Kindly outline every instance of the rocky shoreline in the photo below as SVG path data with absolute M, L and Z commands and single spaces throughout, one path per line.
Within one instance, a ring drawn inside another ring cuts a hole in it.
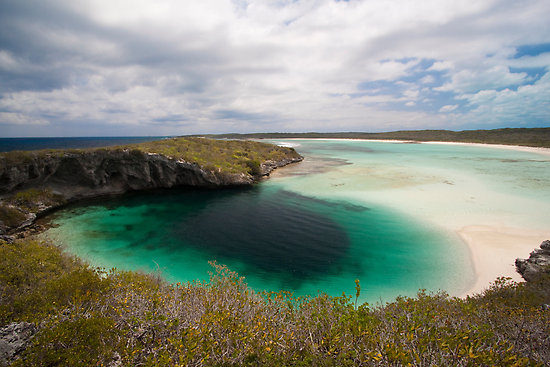
M 132 149 L 95 149 L 78 151 L 56 151 L 40 154 L 27 154 L 23 160 L 13 162 L 5 157 L 0 157 L 0 234 L 0 240 L 12 241 L 15 234 L 20 233 L 35 223 L 36 219 L 67 204 L 85 199 L 123 194 L 127 192 L 190 186 L 195 187 L 217 187 L 248 186 L 258 182 L 277 168 L 303 160 L 293 149 L 285 158 L 260 162 L 258 169 L 248 172 L 235 173 L 201 167 L 199 164 L 176 159 L 162 154 L 145 152 Z
M 526 281 L 536 281 L 545 274 L 550 274 L 550 240 L 545 240 L 540 244 L 540 248 L 531 252 L 528 259 L 516 259 L 515 263 L 517 272 L 521 274 Z

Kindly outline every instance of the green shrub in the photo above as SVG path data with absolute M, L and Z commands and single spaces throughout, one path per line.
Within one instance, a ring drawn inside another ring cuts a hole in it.
M 14 207 L 0 204 L 0 221 L 6 226 L 11 228 L 15 228 L 21 225 L 26 219 L 25 214 L 18 209 Z
M 213 170 L 221 170 L 226 173 L 242 173 L 254 175 L 261 175 L 260 163 L 269 160 L 279 160 L 285 158 L 296 158 L 301 156 L 292 148 L 281 147 L 259 142 L 238 140 L 217 140 L 201 138 L 189 138 L 174 138 L 128 146 L 127 148 L 139 149 L 144 152 L 156 153 L 165 155 L 176 159 L 198 164 L 206 169 Z
M 70 307 L 78 307 L 100 295 L 100 291 L 105 289 L 108 281 L 99 276 L 97 271 L 62 253 L 60 249 L 54 246 L 33 241 L 25 241 L 0 245 L 0 324 L 4 325 L 13 321 L 36 321 L 51 313 Z
M 64 198 L 60 195 L 54 194 L 50 188 L 42 189 L 31 188 L 26 190 L 17 192 L 12 196 L 7 199 L 10 202 L 17 206 L 25 208 L 31 211 L 37 210 L 40 204 L 45 205 L 58 205 L 64 203 Z
M 106 365 L 117 359 L 122 365 L 269 366 L 403 366 L 408 365 L 517 366 L 548 365 L 550 361 L 550 313 L 539 307 L 550 282 L 545 278 L 536 286 L 499 279 L 486 292 L 464 299 L 452 298 L 445 294 L 420 291 L 416 297 L 401 297 L 385 305 L 357 305 L 353 296 L 332 297 L 325 294 L 297 298 L 290 292 L 256 293 L 247 286 L 244 279 L 222 265 L 211 263 L 214 269 L 207 283 L 167 284 L 157 275 L 117 271 L 103 272 L 92 269 L 61 252 L 54 246 L 24 240 L 20 243 L 0 245 L 0 319 L 3 325 L 15 321 L 30 321 L 40 325 L 40 331 L 16 365 Z M 355 296 L 361 290 L 358 283 Z
M 55 324 L 50 327 L 44 328 L 34 337 L 32 345 L 25 351 L 23 358 L 14 363 L 13 366 L 86 366 L 103 365 L 117 358 L 115 352 L 119 347 L 119 339 L 120 333 L 115 327 L 114 321 L 106 317 L 94 316 L 86 318 L 69 319 Z

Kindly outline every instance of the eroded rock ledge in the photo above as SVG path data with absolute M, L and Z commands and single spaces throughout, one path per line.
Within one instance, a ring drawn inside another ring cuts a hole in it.
M 517 271 L 519 272 L 526 281 L 535 281 L 542 275 L 550 272 L 550 239 L 542 242 L 539 249 L 535 249 L 530 255 L 528 259 L 516 259 L 515 263 Z
M 0 221 L 0 236 L 33 222 L 37 215 L 68 202 L 95 197 L 118 194 L 134 191 L 183 186 L 208 187 L 240 186 L 251 185 L 270 173 L 274 169 L 304 159 L 292 149 L 283 159 L 261 161 L 258 168 L 249 172 L 233 173 L 214 168 L 210 169 L 204 168 L 199 165 L 156 153 L 148 153 L 135 149 L 96 149 L 77 151 L 56 151 L 49 153 L 29 155 L 17 162 L 10 162 L 6 157 L 0 157 L 0 196 L 6 197 L 12 193 L 30 189 L 47 190 L 57 199 L 46 202 L 35 202 L 35 210 L 26 210 L 20 205 L 4 201 L 2 209 L 16 216 L 18 211 L 25 215 L 24 220 L 14 220 L 12 224 Z

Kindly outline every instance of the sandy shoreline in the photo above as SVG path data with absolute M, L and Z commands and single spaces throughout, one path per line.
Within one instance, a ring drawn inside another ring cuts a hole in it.
M 335 138 L 288 138 L 286 139 L 270 139 L 273 140 L 322 140 L 347 141 L 357 141 L 378 142 L 399 143 L 422 144 L 456 145 L 469 146 L 487 147 L 501 149 L 506 149 L 527 152 L 542 154 L 550 157 L 550 148 L 522 146 L 516 145 L 494 144 L 473 143 L 463 142 L 451 142 L 429 141 L 394 140 L 392 139 L 357 139 Z
M 463 297 L 479 293 L 486 289 L 499 277 L 508 277 L 515 281 L 522 281 L 521 275 L 515 271 L 515 258 L 528 258 L 530 253 L 544 240 L 550 239 L 550 232 L 534 232 L 519 228 L 514 228 L 487 226 L 478 226 L 472 225 L 459 230 L 458 233 L 462 240 L 468 245 L 475 271 L 475 280 L 473 285 L 468 290 L 456 296 Z
M 447 216 L 439 210 L 435 210 L 422 211 L 422 217 L 426 220 L 432 220 L 448 230 L 457 234 L 469 250 L 474 272 L 474 281 L 468 289 L 460 291 L 452 295 L 462 297 L 479 293 L 486 289 L 499 277 L 509 277 L 516 281 L 522 281 L 521 276 L 515 271 L 515 258 L 528 258 L 530 253 L 539 246 L 542 241 L 550 238 L 550 227 L 541 229 L 540 226 L 529 227 L 509 220 L 503 220 L 496 214 L 484 218 L 469 214 L 458 219 L 455 215 Z M 538 154 L 550 157 L 550 148 L 542 148 L 521 146 L 454 142 L 413 142 L 398 140 L 353 139 L 310 139 L 315 140 L 369 141 L 374 142 L 434 144 L 486 147 L 497 149 L 505 149 Z M 413 202 L 425 202 L 439 195 L 449 195 L 448 191 L 438 192 L 414 191 L 410 188 L 399 192 L 392 191 L 390 196 L 385 196 L 382 201 L 386 204 L 396 206 L 408 198 L 413 198 Z M 284 140 L 307 140 L 305 139 L 280 139 Z
M 542 154 L 543 155 L 550 156 L 550 148 L 537 147 L 521 146 L 515 145 L 493 144 L 470 143 L 460 142 L 446 142 L 430 141 L 425 142 L 420 143 L 431 144 L 454 145 L 473 146 L 494 148 L 501 149 L 506 149 L 526 152 Z

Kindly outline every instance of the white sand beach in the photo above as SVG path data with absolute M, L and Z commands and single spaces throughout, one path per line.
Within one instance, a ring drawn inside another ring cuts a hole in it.
M 488 287 L 499 277 L 508 277 L 515 281 L 523 280 L 516 270 L 514 262 L 516 258 L 528 258 L 530 253 L 544 240 L 550 239 L 550 224 L 547 230 L 540 230 L 529 228 L 480 225 L 468 225 L 457 231 L 462 240 L 468 245 L 475 270 L 475 282 L 472 287 L 459 296 L 463 297 L 481 292 Z M 426 144 L 439 144 L 473 146 L 501 149 L 507 149 L 550 156 L 550 149 L 546 148 L 506 145 L 469 143 L 437 142 L 426 142 Z
M 550 239 L 550 231 L 546 232 L 534 232 L 530 229 L 483 226 L 473 226 L 465 227 L 458 232 L 460 236 L 469 247 L 475 270 L 475 282 L 469 290 L 457 296 L 463 297 L 481 292 L 486 289 L 499 277 L 508 277 L 515 281 L 522 281 L 521 276 L 516 271 L 514 263 L 514 258 L 528 258 L 530 252 L 534 250 L 543 240 Z
M 469 143 L 459 142 L 445 142 L 430 141 L 426 142 L 421 143 L 430 144 L 457 145 L 472 146 L 484 147 L 500 149 L 506 149 L 527 152 L 535 153 L 550 156 L 550 148 L 537 147 L 521 146 L 514 145 L 494 144 Z

